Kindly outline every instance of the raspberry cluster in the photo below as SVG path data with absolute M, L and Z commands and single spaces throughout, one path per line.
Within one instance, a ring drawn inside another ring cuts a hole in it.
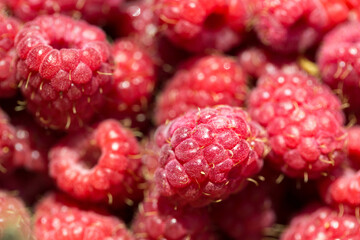
M 0 239 L 49 240 L 251 240 L 275 239 L 288 240 L 359 239 L 360 233 L 360 110 L 360 60 L 360 4 L 357 0 L 54 0 L 0 0 Z

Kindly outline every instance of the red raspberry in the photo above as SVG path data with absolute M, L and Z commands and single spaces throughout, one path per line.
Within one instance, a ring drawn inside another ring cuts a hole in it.
M 163 239 L 180 240 L 184 239 L 203 240 L 212 240 L 217 239 L 211 228 L 211 223 L 209 214 L 207 208 L 201 208 L 179 207 L 174 205 L 165 198 L 160 196 L 156 188 L 152 188 L 143 201 L 139 206 L 139 210 L 132 225 L 132 229 L 137 240 L 152 240 Z
M 246 77 L 241 67 L 237 64 L 235 60 L 229 57 L 213 55 L 189 61 L 186 67 L 180 69 L 170 81 L 158 98 L 155 113 L 155 119 L 158 124 L 162 124 L 179 116 L 192 109 L 221 105 L 239 106 L 243 105 L 247 88 L 246 83 Z
M 17 76 L 20 82 L 22 92 L 26 99 L 28 109 L 36 118 L 41 125 L 55 129 L 74 130 L 83 126 L 103 104 L 104 100 L 103 95 L 107 92 L 111 82 L 111 71 L 108 63 L 109 55 L 108 45 L 105 38 L 105 34 L 98 28 L 81 21 L 76 21 L 68 17 L 57 15 L 52 16 L 41 16 L 32 21 L 27 23 L 17 36 L 15 44 L 19 60 L 17 64 Z
M 229 195 L 241 189 L 247 178 L 259 172 L 263 164 L 262 158 L 266 149 L 266 136 L 265 132 L 256 122 L 252 121 L 244 110 L 227 106 L 218 106 L 216 107 L 190 111 L 184 115 L 159 128 L 156 134 L 157 145 L 161 148 L 159 159 L 159 166 L 155 173 L 155 180 L 162 195 L 170 197 L 181 205 L 188 204 L 195 206 L 203 206 L 217 200 L 224 199 Z
M 359 124 L 348 129 L 347 134 L 348 132 L 348 151 L 349 159 L 356 164 L 360 166 L 360 128 Z
M 75 0 L 66 0 L 62 1 L 56 0 L 10 0 L 8 4 L 16 17 L 25 21 L 33 20 L 40 15 L 44 15 L 48 14 L 59 13 L 71 16 L 75 18 L 81 18 L 91 23 L 98 24 L 103 24 L 114 14 L 118 12 L 118 9 L 121 4 L 123 0 L 81 0 L 83 1 Z
M 235 46 L 241 41 L 248 18 L 248 13 L 247 6 L 243 0 L 235 1 L 227 1 L 221 0 L 215 1 L 195 0 L 156 0 L 156 12 L 164 25 L 166 35 L 176 44 L 192 52 L 202 52 L 207 49 L 216 49 L 221 51 L 225 51 Z
M 18 83 L 15 76 L 15 68 L 16 52 L 14 48 L 14 40 L 16 35 L 20 28 L 20 22 L 14 18 L 5 16 L 0 14 L 0 98 L 5 98 L 14 96 L 16 94 L 17 88 Z
M 268 156 L 268 159 L 283 172 L 290 177 L 309 179 L 307 178 L 316 178 L 336 167 L 341 162 L 345 159 L 345 148 L 346 132 L 342 125 L 344 120 L 339 99 L 326 86 L 321 84 L 314 78 L 301 72 L 296 72 L 288 74 L 280 72 L 276 74 L 263 76 L 258 82 L 257 86 L 250 95 L 249 100 L 249 112 L 252 117 L 267 129 L 269 136 L 269 140 L 272 150 Z
M 14 166 L 13 156 L 15 152 L 16 136 L 16 131 L 12 125 L 10 124 L 10 120 L 6 113 L 4 112 L 0 109 L 0 174 L 5 172 L 9 169 L 13 168 Z
M 140 193 L 138 186 L 141 177 L 139 176 L 140 158 L 139 154 L 140 150 L 137 141 L 130 131 L 126 130 L 116 120 L 105 120 L 89 131 L 85 129 L 81 131 L 71 134 L 66 137 L 50 150 L 49 156 L 50 164 L 50 174 L 56 181 L 59 188 L 75 197 L 75 198 L 92 202 L 100 202 L 119 205 L 130 200 L 138 200 Z
M 35 212 L 35 225 L 34 230 L 36 239 L 39 240 L 117 240 L 130 240 L 134 239 L 127 230 L 126 227 L 122 221 L 103 210 L 92 206 L 88 206 L 70 199 L 63 195 L 57 194 L 50 194 L 41 200 L 36 207 Z
M 112 49 L 112 53 L 115 65 L 113 72 L 113 87 L 107 97 L 107 101 L 102 111 L 107 118 L 115 118 L 121 120 L 130 118 L 134 123 L 130 126 L 135 127 L 144 123 L 146 119 L 146 114 L 148 103 L 153 92 L 156 79 L 155 72 L 155 67 L 152 60 L 145 50 L 134 41 L 129 39 L 122 39 L 115 42 Z
M 321 72 L 323 81 L 329 85 L 332 89 L 340 89 L 345 99 L 344 100 L 348 102 L 350 106 L 349 111 L 355 113 L 359 118 L 360 112 L 358 107 L 360 103 L 360 96 L 359 98 L 360 90 L 359 84 L 360 72 L 360 67 L 358 59 L 360 55 L 360 22 L 350 22 L 339 26 L 327 34 L 324 39 L 323 43 L 318 53 L 318 57 L 317 62 Z
M 264 230 L 272 226 L 275 222 L 275 214 L 272 201 L 263 185 L 258 186 L 250 185 L 241 192 L 235 195 L 231 196 L 226 200 L 214 205 L 213 216 L 214 220 L 220 228 L 222 230 L 233 239 L 254 240 L 259 240 L 263 239 Z
M 359 239 L 360 231 L 360 225 L 356 217 L 347 214 L 343 215 L 339 215 L 338 213 L 327 207 L 320 207 L 316 209 L 309 209 L 303 213 L 293 218 L 289 226 L 281 236 L 280 240 L 309 239 L 344 239 L 351 240 L 349 239 L 357 240 Z
M 283 52 L 302 52 L 311 47 L 320 40 L 323 34 L 337 24 L 347 19 L 349 10 L 343 0 L 255 0 L 255 17 L 254 21 L 255 29 L 262 42 L 275 50 Z
M 0 190 L 0 239 L 21 239 L 28 240 L 33 239 L 32 237 L 31 220 L 30 215 L 23 202 L 19 198 L 15 197 L 4 191 Z
M 283 55 L 279 55 L 279 53 L 271 52 L 259 47 L 250 47 L 241 52 L 238 56 L 238 59 L 242 67 L 247 74 L 255 78 L 258 78 L 266 74 L 273 74 L 279 71 L 285 71 L 290 72 L 299 70 L 299 67 L 296 62 L 296 58 L 292 56 Z

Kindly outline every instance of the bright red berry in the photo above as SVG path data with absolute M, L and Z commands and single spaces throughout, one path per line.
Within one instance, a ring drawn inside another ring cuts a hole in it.
M 62 130 L 75 130 L 85 125 L 102 106 L 104 102 L 104 95 L 108 90 L 111 83 L 111 69 L 108 63 L 110 55 L 104 32 L 100 29 L 81 21 L 77 21 L 61 15 L 41 16 L 30 22 L 26 23 L 16 38 L 15 45 L 19 60 L 17 64 L 17 77 L 20 82 L 22 92 L 27 102 L 27 108 L 42 126 Z
M 219 105 L 242 106 L 244 101 L 247 88 L 246 83 L 246 77 L 241 67 L 240 67 L 233 58 L 217 55 L 210 55 L 189 61 L 184 68 L 180 69 L 169 82 L 163 91 L 158 96 L 155 112 L 155 119 L 158 124 L 162 124 L 179 116 L 192 109 L 208 107 Z
M 156 134 L 156 143 L 160 147 L 159 166 L 155 173 L 155 180 L 162 195 L 170 197 L 180 204 L 189 204 L 195 206 L 203 206 L 215 201 L 222 199 L 239 190 L 248 178 L 259 172 L 263 164 L 262 158 L 266 151 L 266 133 L 256 122 L 252 121 L 246 112 L 240 108 L 235 108 L 227 106 L 218 106 L 216 107 L 189 111 L 184 115 L 159 128 Z
M 32 231 L 30 214 L 28 210 L 22 200 L 14 196 L 10 195 L 10 193 L 0 190 L 0 239 L 13 239 L 32 240 L 33 238 Z
M 37 205 L 35 211 L 35 220 L 34 229 L 36 240 L 119 240 L 130 240 L 134 239 L 131 234 L 127 231 L 126 227 L 122 221 L 106 212 L 105 210 L 81 203 L 79 203 L 61 194 L 49 194 L 42 199 Z
M 225 51 L 237 45 L 243 39 L 242 35 L 245 31 L 245 26 L 248 19 L 248 13 L 247 6 L 243 0 L 235 1 L 211 1 L 199 0 L 195 1 L 191 0 L 157 0 L 155 6 L 157 11 L 156 12 L 162 23 L 166 28 L 165 34 L 176 44 L 192 52 L 202 52 L 207 49 L 216 49 L 221 51 Z
M 117 121 L 109 119 L 99 123 L 92 130 L 84 129 L 69 135 L 52 148 L 49 154 L 50 166 L 50 174 L 56 181 L 58 188 L 68 193 L 78 199 L 85 200 L 91 202 L 100 202 L 115 206 L 120 206 L 131 201 L 138 200 L 141 196 L 141 192 L 138 187 L 141 180 L 140 171 L 140 151 L 139 146 L 135 138 L 129 130 L 124 129 Z
M 269 135 L 269 140 L 272 150 L 268 156 L 269 161 L 286 174 L 291 177 L 308 179 L 309 178 L 316 178 L 338 166 L 345 158 L 345 152 L 346 132 L 343 126 L 344 118 L 342 113 L 340 100 L 333 94 L 327 86 L 321 84 L 314 78 L 301 72 L 288 73 L 280 72 L 276 74 L 263 76 L 258 82 L 257 86 L 252 92 L 249 97 L 249 112 L 253 119 L 266 128 Z

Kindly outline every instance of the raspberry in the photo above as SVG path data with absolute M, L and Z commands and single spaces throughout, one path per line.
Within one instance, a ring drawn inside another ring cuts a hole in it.
M 255 78 L 258 78 L 266 74 L 273 74 L 279 71 L 295 71 L 299 70 L 296 60 L 293 56 L 279 55 L 279 53 L 271 52 L 259 47 L 250 47 L 241 52 L 238 56 L 238 59 L 242 67 L 247 74 Z
M 109 118 L 115 118 L 120 120 L 129 118 L 136 123 L 131 124 L 132 128 L 142 124 L 146 119 L 146 114 L 148 103 L 153 92 L 156 79 L 155 72 L 155 67 L 152 60 L 145 50 L 134 41 L 129 39 L 122 39 L 115 42 L 112 49 L 112 54 L 114 59 L 115 65 L 113 72 L 113 78 L 114 80 L 112 89 L 107 97 L 107 101 L 102 112 Z
M 287 175 L 291 177 L 308 179 L 309 178 L 318 178 L 324 173 L 328 172 L 337 166 L 345 159 L 345 148 L 346 132 L 342 125 L 344 120 L 339 99 L 324 85 L 322 85 L 314 78 L 301 72 L 287 73 L 280 72 L 272 75 L 266 75 L 259 79 L 257 87 L 252 92 L 249 97 L 249 112 L 253 119 L 258 122 L 267 129 L 269 136 L 269 140 L 272 150 L 268 156 L 269 161 Z
M 345 99 L 350 105 L 349 111 L 354 113 L 358 116 L 360 116 L 360 112 L 358 108 L 360 101 L 359 95 L 360 93 L 359 81 L 360 75 L 360 66 L 358 60 L 360 53 L 360 39 L 359 41 L 360 33 L 360 22 L 350 22 L 339 26 L 327 34 L 324 39 L 323 43 L 318 53 L 318 57 L 317 62 L 320 69 L 323 81 L 334 89 L 340 89 Z
M 292 52 L 302 52 L 313 46 L 319 41 L 324 33 L 339 23 L 343 22 L 347 19 L 349 10 L 343 0 L 267 0 L 255 0 L 255 6 L 254 27 L 259 37 L 263 43 L 278 51 L 287 53 Z
M 235 195 L 231 196 L 226 200 L 214 205 L 214 210 L 212 215 L 214 220 L 221 229 L 222 230 L 233 239 L 255 240 L 259 240 L 263 239 L 263 235 L 266 228 L 271 227 L 275 222 L 275 218 L 276 218 L 271 199 L 268 195 L 265 188 L 261 184 L 260 187 L 253 185 L 249 185 L 241 192 Z
M 235 46 L 241 41 L 248 18 L 248 13 L 244 0 L 234 1 L 209 1 L 199 0 L 195 1 L 191 0 L 157 0 L 156 3 L 157 14 L 165 26 L 165 33 L 173 42 L 191 52 L 202 52 L 207 49 L 216 49 L 221 51 L 225 51 Z
M 130 131 L 123 128 L 117 121 L 109 119 L 102 122 L 89 131 L 85 129 L 69 135 L 62 140 L 50 150 L 49 157 L 50 163 L 49 167 L 51 176 L 56 180 L 58 188 L 70 194 L 78 199 L 94 202 L 100 202 L 119 205 L 125 202 L 136 200 L 140 197 L 140 192 L 138 188 L 140 181 L 139 171 L 140 165 L 140 159 L 139 155 L 140 151 L 137 141 Z
M 15 77 L 15 63 L 16 53 L 14 47 L 14 40 L 16 35 L 20 28 L 20 22 L 14 18 L 5 16 L 0 14 L 0 98 L 6 98 L 14 96 L 16 94 L 17 88 L 18 83 Z
M 320 207 L 316 209 L 309 209 L 305 212 L 293 218 L 289 226 L 281 236 L 280 240 L 307 239 L 358 239 L 360 232 L 360 225 L 355 216 L 347 215 L 339 215 L 338 213 L 327 207 Z
M 64 195 L 56 194 L 49 194 L 38 203 L 35 210 L 35 225 L 34 230 L 36 239 L 41 240 L 102 240 L 107 239 L 111 240 L 115 239 L 122 240 L 130 240 L 134 239 L 127 230 L 123 222 L 116 217 L 112 216 L 102 209 L 76 202 L 68 198 Z
M 156 188 L 153 188 L 146 196 L 144 200 L 139 206 L 139 210 L 132 225 L 132 229 L 137 240 L 151 240 L 164 239 L 179 240 L 183 239 L 206 240 L 212 240 L 217 239 L 210 226 L 211 224 L 210 217 L 207 208 L 202 208 L 178 207 L 174 205 L 165 198 L 160 196 Z
M 347 134 L 348 132 L 348 151 L 349 159 L 351 160 L 358 165 L 360 165 L 360 128 L 359 124 L 348 129 Z
M 63 1 L 55 0 L 39 0 L 35 1 L 29 0 L 11 0 L 8 4 L 16 17 L 25 21 L 33 20 L 40 15 L 44 15 L 48 14 L 59 13 L 71 16 L 75 18 L 81 18 L 91 23 L 98 24 L 102 25 L 107 22 L 109 17 L 113 14 L 118 12 L 118 9 L 122 2 L 122 0 L 86 0 L 82 1 L 74 0 L 67 0 Z
M 155 113 L 155 119 L 158 124 L 162 124 L 179 116 L 191 109 L 207 107 L 224 104 L 224 105 L 237 106 L 243 105 L 247 88 L 246 83 L 246 77 L 241 67 L 232 58 L 218 55 L 211 55 L 189 61 L 186 67 L 180 69 L 170 81 L 158 98 Z
M 224 199 L 229 195 L 241 189 L 247 178 L 259 172 L 263 163 L 262 158 L 266 149 L 266 133 L 256 122 L 252 121 L 244 110 L 227 106 L 218 106 L 216 107 L 190 111 L 184 115 L 159 128 L 156 134 L 157 145 L 160 147 L 159 166 L 155 173 L 155 180 L 161 194 L 169 197 L 180 205 L 189 204 L 193 206 L 203 206 L 217 200 Z
M 27 102 L 28 109 L 42 126 L 63 130 L 75 130 L 83 126 L 103 104 L 104 100 L 103 95 L 107 92 L 111 82 L 111 71 L 108 63 L 109 57 L 108 45 L 105 38 L 105 34 L 98 28 L 81 21 L 76 21 L 68 17 L 57 15 L 51 16 L 41 16 L 32 21 L 27 23 L 17 36 L 15 44 L 19 60 L 17 64 L 17 77 L 20 81 L 21 90 Z
M 13 156 L 15 152 L 16 137 L 16 131 L 9 121 L 10 121 L 9 117 L 0 108 L 0 173 L 4 173 L 9 169 L 13 168 L 14 166 Z
M 31 222 L 30 215 L 23 202 L 19 198 L 12 196 L 8 193 L 4 191 L 0 190 L 0 239 L 18 239 L 29 240 L 33 239 L 32 237 Z

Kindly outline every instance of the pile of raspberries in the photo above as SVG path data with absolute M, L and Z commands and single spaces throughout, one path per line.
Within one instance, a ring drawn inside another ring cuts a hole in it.
M 360 240 L 360 0 L 0 0 L 0 240 L 7 240 L 331 240 Z

